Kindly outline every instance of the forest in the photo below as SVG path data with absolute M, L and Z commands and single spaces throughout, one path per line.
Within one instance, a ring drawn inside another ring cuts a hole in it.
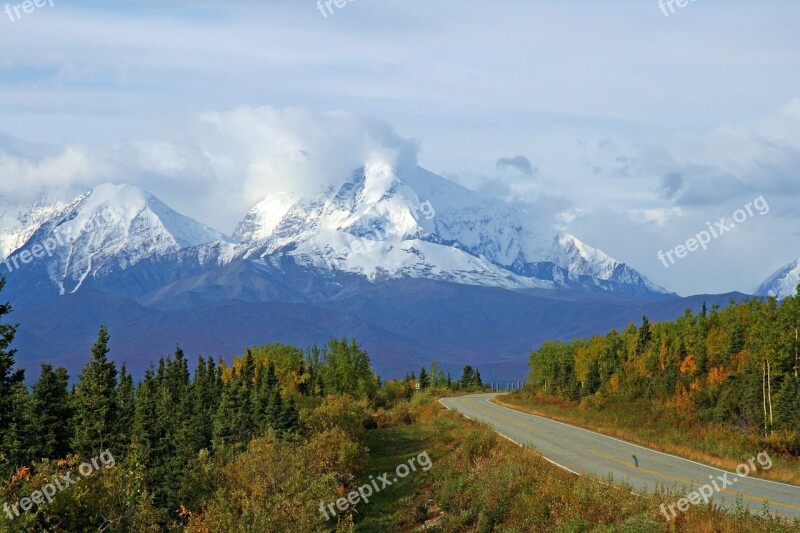
M 370 358 L 354 339 L 331 339 L 326 346 L 306 349 L 275 343 L 251 348 L 230 362 L 199 356 L 193 372 L 181 347 L 151 366 L 141 380 L 136 381 L 122 364 L 120 368 L 110 359 L 111 341 L 108 330 L 101 326 L 89 359 L 73 384 L 66 370 L 44 363 L 37 381 L 29 389 L 23 371 L 16 369 L 13 341 L 18 326 L 6 320 L 12 308 L 7 304 L 0 306 L 0 478 L 10 481 L 0 486 L 0 501 L 7 504 L 0 516 L 1 531 L 162 531 L 168 529 L 206 531 L 229 530 L 256 500 L 251 519 L 271 530 L 311 530 L 320 525 L 316 505 L 336 497 L 338 488 L 351 485 L 367 454 L 364 442 L 367 430 L 409 416 L 403 409 L 385 410 L 409 399 L 417 386 L 480 391 L 480 373 L 467 365 L 460 380 L 452 380 L 435 361 L 402 380 L 382 382 L 371 367 Z M 16 505 L 72 472 L 74 485 L 45 501 Z M 113 457 L 84 479 L 75 472 L 100 457 Z M 258 496 L 257 481 L 269 479 L 272 492 Z M 255 472 L 256 463 L 269 471 Z
M 617 410 L 616 420 L 610 423 L 619 425 L 619 410 L 637 411 L 638 426 L 648 425 L 653 417 L 661 419 L 662 427 L 685 428 L 684 436 L 721 427 L 732 438 L 758 445 L 789 457 L 800 455 L 800 383 L 798 357 L 800 346 L 800 291 L 797 296 L 787 298 L 780 302 L 773 298 L 761 299 L 756 298 L 724 307 L 703 308 L 697 315 L 688 309 L 677 321 L 652 324 L 645 315 L 640 325 L 631 324 L 623 330 L 569 342 L 549 341 L 530 355 L 529 392 L 572 402 L 594 413 L 604 412 L 612 419 L 611 411 Z

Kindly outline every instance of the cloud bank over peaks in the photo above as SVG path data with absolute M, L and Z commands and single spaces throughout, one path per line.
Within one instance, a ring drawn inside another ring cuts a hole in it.
M 231 111 L 201 113 L 182 123 L 166 125 L 150 138 L 107 146 L 70 145 L 48 151 L 32 146 L 22 150 L 19 145 L 0 137 L 0 195 L 17 196 L 38 189 L 63 189 L 65 199 L 104 182 L 130 183 L 152 192 L 177 210 L 229 234 L 248 210 L 267 195 L 276 192 L 307 194 L 344 180 L 359 167 L 389 167 L 400 175 L 417 167 L 418 142 L 401 136 L 387 123 L 346 112 L 315 113 L 305 108 L 280 109 L 267 107 L 239 107 Z

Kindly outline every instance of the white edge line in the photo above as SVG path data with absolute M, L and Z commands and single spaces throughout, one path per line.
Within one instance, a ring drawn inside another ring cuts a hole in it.
M 487 403 L 491 403 L 496 406 L 519 413 L 525 414 L 586 432 L 590 433 L 644 450 L 663 455 L 722 472 L 734 475 L 738 474 L 678 456 L 663 452 L 633 443 L 580 427 L 542 416 L 511 408 L 496 403 L 490 402 L 491 398 L 487 398 Z M 798 486 L 761 478 L 747 476 L 745 479 L 770 483 L 797 489 Z M 498 392 L 494 397 L 500 394 Z
M 537 452 L 534 452 L 548 462 L 572 474 L 580 477 L 581 474 L 570 469 L 556 462 Z M 492 429 L 498 434 L 502 437 L 508 440 L 519 447 L 524 448 L 524 446 L 518 442 L 511 438 L 505 435 L 493 427 Z M 443 406 L 449 410 L 453 410 L 441 401 L 443 400 L 440 397 L 439 401 Z M 470 420 L 474 420 L 466 415 L 461 413 L 463 417 L 464 417 Z

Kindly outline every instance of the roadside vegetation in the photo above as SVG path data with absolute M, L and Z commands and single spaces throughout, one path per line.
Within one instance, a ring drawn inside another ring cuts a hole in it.
M 719 310 L 716 306 L 697 315 L 688 310 L 678 321 L 651 324 L 645 316 L 639 328 L 632 324 L 623 331 L 570 342 L 547 342 L 530 356 L 531 368 L 526 388 L 498 399 L 534 412 L 727 469 L 765 449 L 775 461 L 774 467 L 758 475 L 800 485 L 800 298 L 793 297 L 780 302 L 755 299 Z

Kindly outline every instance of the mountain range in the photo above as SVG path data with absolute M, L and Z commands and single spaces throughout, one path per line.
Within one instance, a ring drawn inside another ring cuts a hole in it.
M 81 365 L 101 321 L 111 328 L 116 358 L 141 372 L 150 360 L 180 345 L 196 353 L 230 356 L 250 344 L 280 341 L 305 345 L 335 336 L 355 336 L 368 348 L 378 370 L 394 376 L 436 359 L 455 372 L 467 362 L 481 367 L 485 375 L 499 379 L 523 377 L 527 353 L 547 338 L 566 338 L 622 327 L 646 313 L 652 318 L 669 319 L 705 301 L 724 304 L 739 294 L 683 299 L 647 279 L 631 267 L 570 235 L 537 225 L 526 212 L 419 168 L 400 176 L 390 166 L 374 165 L 356 170 L 342 182 L 305 195 L 283 192 L 269 195 L 251 209 L 229 237 L 175 211 L 148 192 L 126 184 L 103 184 L 67 203 L 41 199 L 31 206 L 6 211 L 0 218 L 0 246 L 9 283 L 3 297 L 13 301 L 21 327 L 18 342 L 20 362 L 31 370 L 42 360 L 61 361 L 73 372 Z M 796 267 L 764 285 L 762 293 L 784 288 L 800 269 Z

